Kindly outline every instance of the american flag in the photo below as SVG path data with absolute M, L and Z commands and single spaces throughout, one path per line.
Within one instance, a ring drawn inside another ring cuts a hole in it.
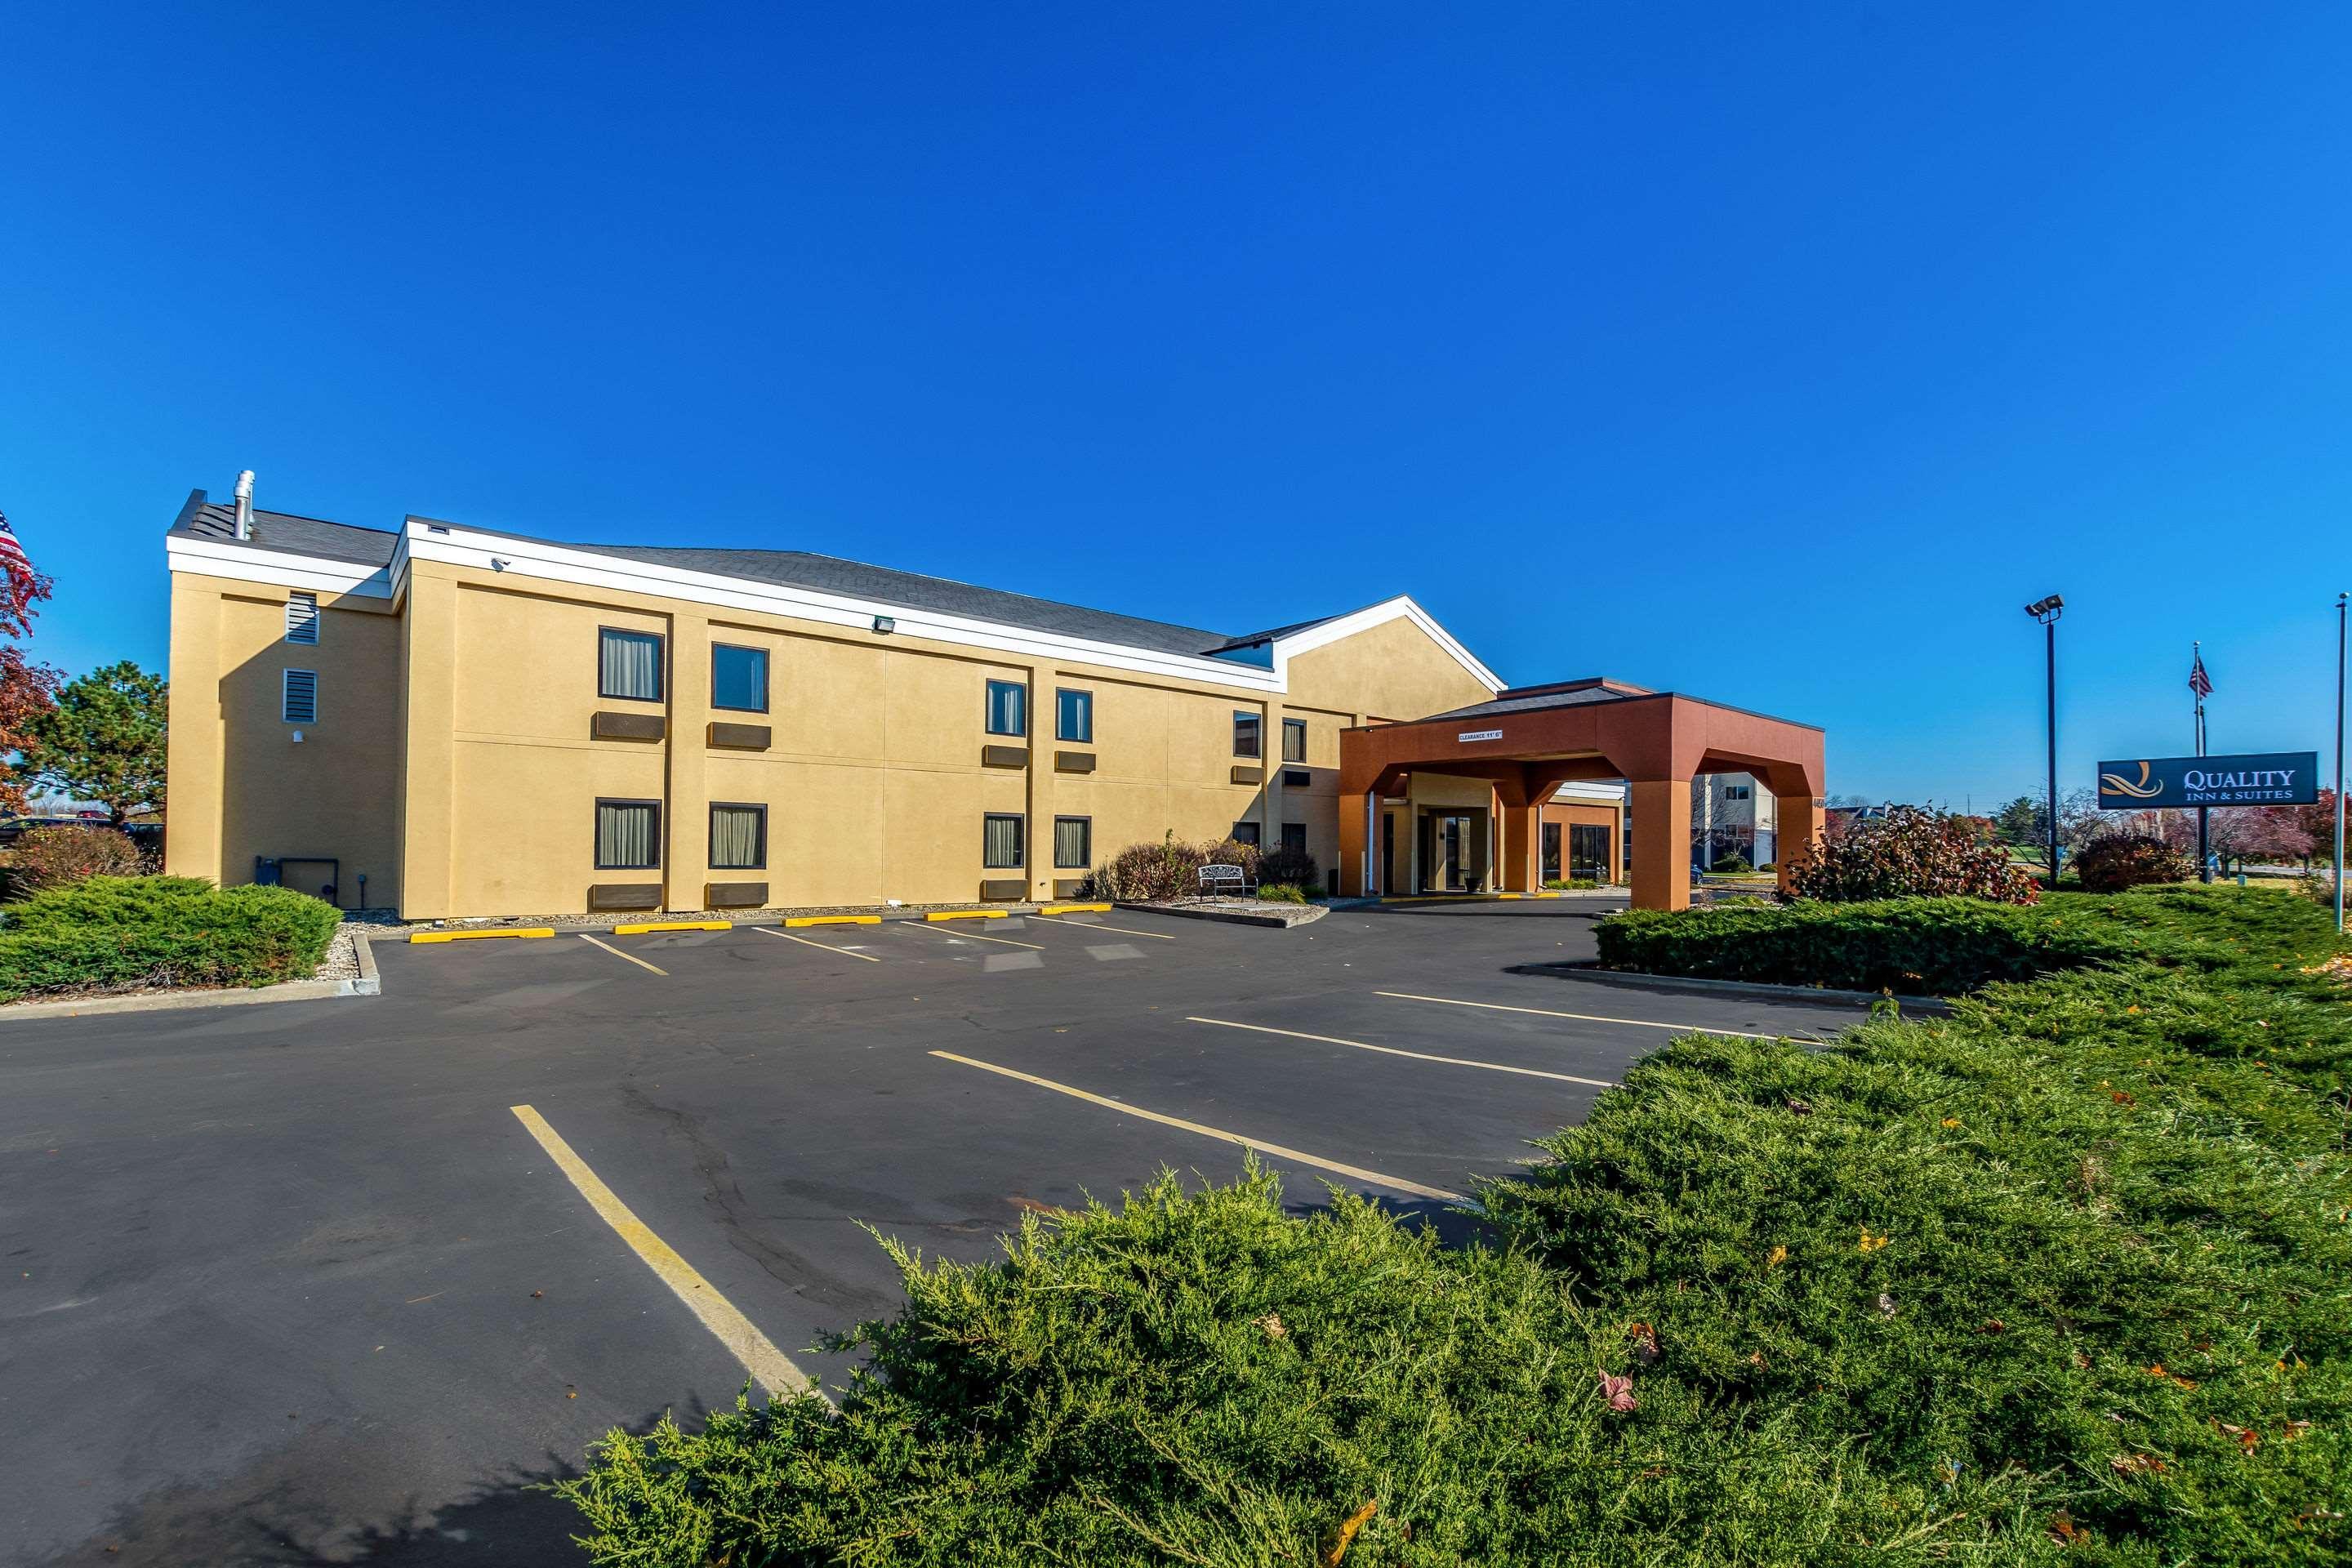
M 2210 695 L 2213 688 L 2201 659 L 2201 651 L 2193 655 L 2192 669 L 2189 674 L 2188 684 L 2194 694 L 2200 700 Z
M 28 578 L 34 575 L 33 566 L 4 514 L 0 514 L 0 565 L 11 578 L 21 576 Z

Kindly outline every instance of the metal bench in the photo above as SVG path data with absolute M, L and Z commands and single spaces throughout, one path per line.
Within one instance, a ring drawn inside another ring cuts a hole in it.
M 1211 864 L 1202 866 L 1199 871 L 1199 887 L 1202 893 L 1243 893 L 1248 891 L 1252 886 L 1246 869 L 1239 865 Z

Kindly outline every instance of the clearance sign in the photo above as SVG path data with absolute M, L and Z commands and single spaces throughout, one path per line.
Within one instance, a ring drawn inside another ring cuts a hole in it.
M 2318 757 L 2315 752 L 2105 761 L 2099 763 L 2098 805 L 2104 810 L 2137 810 L 2205 806 L 2306 805 L 2317 800 Z

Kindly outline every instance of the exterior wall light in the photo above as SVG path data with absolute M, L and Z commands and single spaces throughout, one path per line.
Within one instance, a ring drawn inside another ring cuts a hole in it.
M 873 618 L 872 628 L 877 634 L 887 635 L 893 633 L 896 628 L 895 618 L 886 616 L 877 616 Z

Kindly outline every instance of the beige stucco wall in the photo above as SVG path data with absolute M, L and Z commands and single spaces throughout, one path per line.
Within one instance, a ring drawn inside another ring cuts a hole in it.
M 415 561 L 400 605 L 330 613 L 320 648 L 280 647 L 284 592 L 180 574 L 174 578 L 172 867 L 235 880 L 249 879 L 253 854 L 333 854 L 371 873 L 370 898 L 419 918 L 582 910 L 593 883 L 659 883 L 668 910 L 699 909 L 708 881 L 766 881 L 772 905 L 972 902 L 984 880 L 1013 880 L 1045 897 L 1084 869 L 1054 866 L 1054 818 L 1089 817 L 1095 863 L 1136 842 L 1221 837 L 1246 818 L 1274 845 L 1286 820 L 1307 824 L 1309 849 L 1326 868 L 1337 863 L 1339 731 L 1352 724 L 1435 711 L 1489 695 L 1459 663 L 1410 621 L 1392 621 L 1293 659 L 1287 694 L 1254 693 L 1063 660 L 1024 658 L 705 605 Z M 599 797 L 662 802 L 664 865 L 656 870 L 597 869 L 593 825 Z M 598 630 L 607 626 L 664 637 L 663 700 L 639 703 L 598 696 Z M 716 641 L 768 650 L 771 709 L 765 715 L 709 708 L 709 647 Z M 712 801 L 765 805 L 769 846 L 765 870 L 709 869 L 707 813 Z M 289 747 L 276 716 L 281 651 L 321 672 L 321 721 L 301 747 Z M 982 866 L 982 817 L 991 812 L 1026 817 L 1026 865 L 1015 870 Z M 991 679 L 1028 686 L 1026 737 L 986 734 L 983 693 Z M 596 739 L 591 729 L 599 710 L 662 716 L 667 734 L 657 742 Z M 1093 693 L 1092 740 L 1055 737 L 1057 688 Z M 1307 721 L 1309 784 L 1283 786 L 1282 718 Z M 709 748 L 705 732 L 711 720 L 771 727 L 764 752 Z M 1260 716 L 1261 756 L 1233 755 L 1234 712 Z M 1025 748 L 1024 766 L 984 766 L 989 745 Z M 1057 772 L 1056 751 L 1093 753 L 1091 773 Z M 1264 769 L 1265 783 L 1233 783 L 1235 766 Z
M 401 625 L 383 603 L 320 594 L 320 639 L 315 646 L 285 641 L 286 589 L 180 573 L 173 583 L 167 871 L 235 884 L 253 881 L 257 858 L 317 857 L 338 860 L 337 902 L 357 907 L 360 874 L 366 874 L 369 904 L 394 908 L 402 899 L 395 797 L 387 786 L 398 773 Z M 284 671 L 310 669 L 318 675 L 318 719 L 299 726 L 281 720 Z

